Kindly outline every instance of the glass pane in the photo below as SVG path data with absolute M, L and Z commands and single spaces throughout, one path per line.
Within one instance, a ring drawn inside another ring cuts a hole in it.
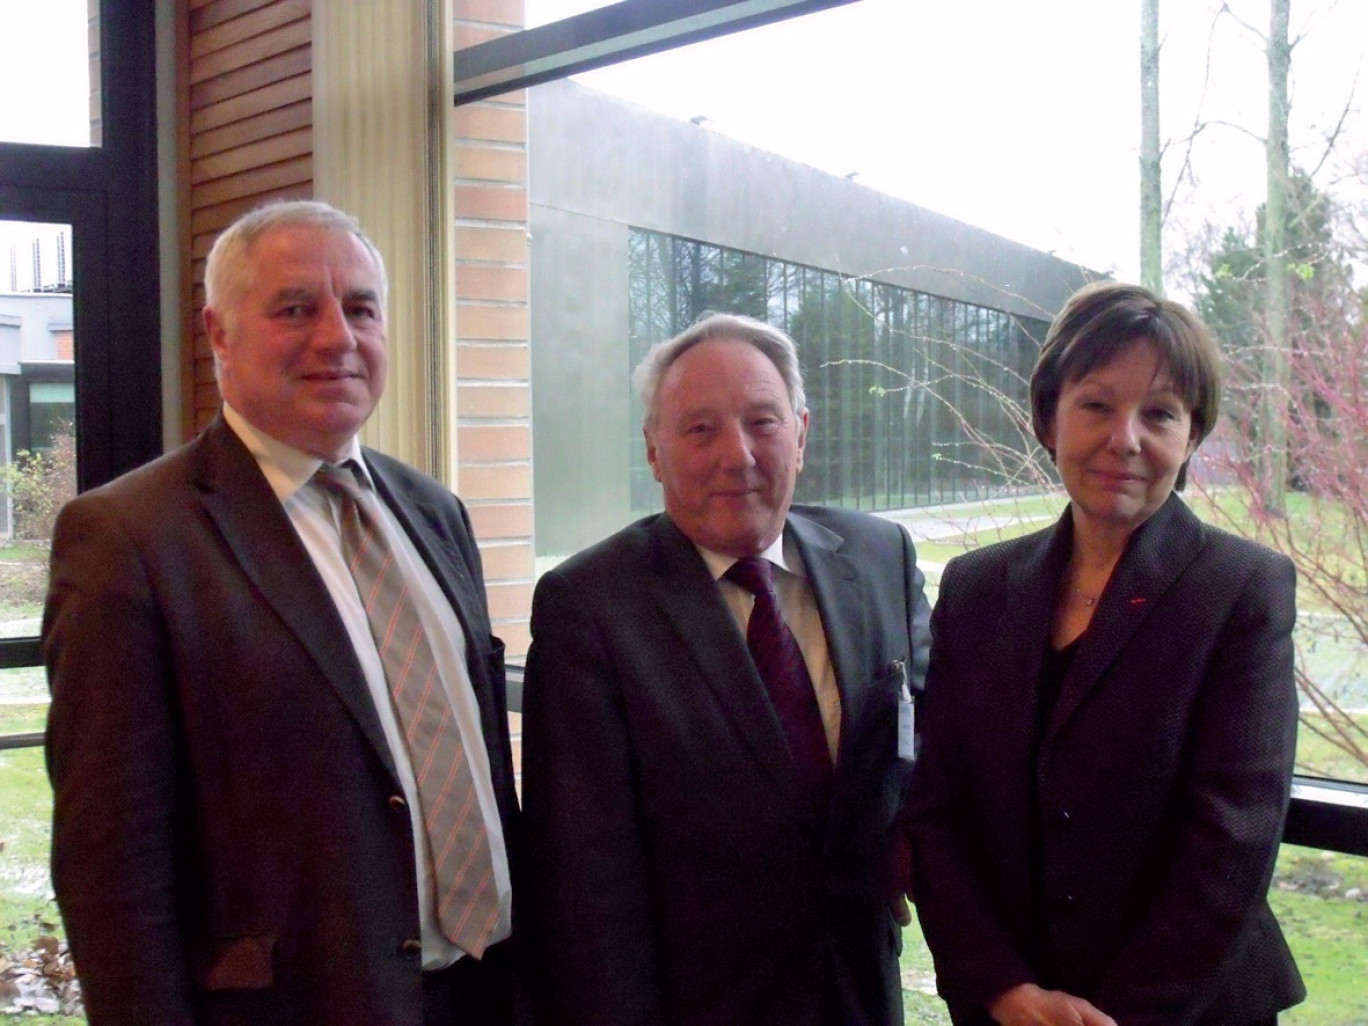
M 525 25 L 529 28 L 581 14 L 609 5 L 599 0 L 525 0 Z
M 924 555 L 931 571 L 959 549 L 1042 526 L 1061 508 L 1055 473 L 1028 426 L 1027 382 L 1047 324 L 1069 293 L 1086 279 L 1139 279 L 1139 8 L 1064 0 L 1026 5 L 998 0 L 933 5 L 867 0 L 588 73 L 458 110 L 473 126 L 525 116 L 525 136 L 468 131 L 472 195 L 491 182 L 528 189 L 527 221 L 499 225 L 528 249 L 501 256 L 485 233 L 461 253 L 473 265 L 530 275 L 516 298 L 530 305 L 535 544 L 541 569 L 660 506 L 660 491 L 646 462 L 629 372 L 646 349 L 712 308 L 750 313 L 787 328 L 800 345 L 813 419 L 797 498 L 909 518 L 973 519 L 973 510 L 924 515 L 925 509 L 989 502 L 974 531 L 928 528 Z M 1239 17 L 1218 0 L 1161 5 L 1162 286 L 1209 321 L 1228 352 L 1223 417 L 1194 462 L 1187 497 L 1201 517 L 1289 554 L 1299 570 L 1298 675 L 1304 696 L 1299 770 L 1368 783 L 1367 505 L 1358 468 L 1368 464 L 1368 420 L 1358 399 L 1368 343 L 1362 323 L 1368 172 L 1358 143 L 1368 132 L 1355 84 L 1365 69 L 1368 4 L 1293 10 L 1290 178 L 1283 192 L 1289 259 L 1288 379 L 1274 407 L 1283 435 L 1260 426 L 1271 367 L 1264 245 L 1268 77 L 1262 5 Z M 1257 475 L 1270 456 L 1282 457 L 1285 512 L 1260 502 Z M 527 0 L 528 23 L 550 21 L 597 5 L 570 0 Z M 502 340 L 476 336 L 482 359 Z M 1077 25 L 1087 22 L 1089 45 L 1078 46 Z M 526 167 L 508 158 L 525 142 Z
M 39 1021 L 56 1024 L 84 1023 L 61 922 L 52 892 L 48 867 L 52 799 L 40 747 L 0 749 L 0 1023 L 31 1023 L 36 1012 L 49 1016 Z M 40 667 L 0 672 L 0 735 L 42 730 L 46 715 L 46 688 Z
M 1368 859 L 1284 844 L 1280 854 L 1270 902 L 1297 961 L 1309 994 L 1306 1001 L 1280 1016 L 1282 1026 L 1354 1026 L 1368 1021 L 1368 990 L 1363 984 L 1368 977 Z
M 56 512 L 76 492 L 75 340 L 73 311 L 72 234 L 70 226 L 20 221 L 0 221 L 0 637 L 37 636 L 47 581 L 48 551 Z
M 0 39 L 5 40 L 5 58 L 0 63 L 0 141 L 78 147 L 101 146 L 100 58 L 99 49 L 99 0 L 43 0 L 39 3 L 22 0 L 0 0 Z

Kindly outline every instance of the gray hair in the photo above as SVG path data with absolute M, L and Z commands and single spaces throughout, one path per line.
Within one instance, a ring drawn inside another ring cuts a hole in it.
M 633 373 L 632 382 L 645 411 L 644 426 L 649 429 L 653 426 L 657 394 L 660 382 L 671 365 L 691 348 L 703 342 L 723 340 L 744 342 L 755 347 L 771 360 L 786 385 L 793 412 L 800 417 L 806 409 L 806 399 L 796 346 L 791 337 L 781 330 L 759 320 L 741 315 L 718 313 L 705 313 L 683 332 L 668 340 L 652 346 Z
M 221 303 L 231 302 L 242 290 L 248 267 L 247 254 L 253 243 L 265 233 L 286 226 L 312 226 L 351 234 L 359 240 L 374 260 L 380 275 L 381 303 L 383 307 L 387 296 L 388 284 L 383 258 L 378 249 L 363 232 L 356 218 L 324 202 L 312 200 L 277 200 L 257 207 L 238 218 L 218 236 L 207 258 L 204 281 L 207 306 L 218 308 Z

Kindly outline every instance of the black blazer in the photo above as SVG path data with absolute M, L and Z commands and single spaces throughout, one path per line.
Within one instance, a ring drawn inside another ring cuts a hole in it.
M 938 985 L 957 1023 L 987 1023 L 983 1005 L 1013 985 L 1030 981 L 1085 997 L 1124 1026 L 1246 1023 L 1270 1016 L 1305 996 L 1298 973 L 1266 900 L 1289 797 L 1297 718 L 1293 672 L 1294 570 L 1287 558 L 1201 523 L 1174 495 L 1132 537 L 1093 615 L 1041 737 L 1035 735 L 1036 698 L 1058 587 L 1073 542 L 1070 512 L 1051 529 L 954 558 L 946 568 L 932 622 L 934 646 L 920 723 L 923 742 L 912 791 L 914 882 L 919 915 L 936 964 Z M 1044 915 L 1030 921 L 1033 880 L 1043 885 Z M 1031 842 L 1033 796 L 1038 794 L 1037 844 Z
M 358 662 L 329 594 L 255 460 L 220 417 L 196 441 L 68 504 L 56 525 L 43 645 L 53 694 L 46 747 L 55 794 L 53 876 L 91 1023 L 421 1025 L 420 956 L 403 943 L 420 933 L 409 813 L 390 804 L 400 785 Z M 512 848 L 516 799 L 507 731 L 501 642 L 491 636 L 478 554 L 463 508 L 448 490 L 396 461 L 369 450 L 364 453 L 379 492 L 407 530 L 464 625 L 469 663 L 506 835 Z
M 896 705 L 905 664 L 916 688 L 924 672 L 928 610 L 910 539 L 897 525 L 850 511 L 795 507 L 787 520 L 814 589 L 841 695 L 842 724 L 829 818 L 824 824 L 792 786 L 791 757 L 736 624 L 696 548 L 665 515 L 644 519 L 545 574 L 536 588 L 525 693 L 523 787 L 528 880 L 527 935 L 536 952 L 546 1021 L 557 1026 L 648 1024 L 815 1024 L 827 985 L 838 990 L 843 1023 L 885 1024 L 902 1020 L 897 958 L 902 936 L 889 911 L 888 846 L 905 779 L 896 751 Z

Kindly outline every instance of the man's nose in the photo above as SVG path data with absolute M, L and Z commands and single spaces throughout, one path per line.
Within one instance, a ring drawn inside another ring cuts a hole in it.
M 750 434 L 739 421 L 728 425 L 720 432 L 718 449 L 720 459 L 727 468 L 747 469 L 755 463 Z
M 355 349 L 356 341 L 352 326 L 341 302 L 336 300 L 326 300 L 320 306 L 315 320 L 312 341 L 315 348 L 326 349 Z

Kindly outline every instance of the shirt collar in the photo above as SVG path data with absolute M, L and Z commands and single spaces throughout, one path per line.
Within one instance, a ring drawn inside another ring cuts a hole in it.
M 287 501 L 312 478 L 324 461 L 265 434 L 252 425 L 228 403 L 224 402 L 223 413 L 226 423 L 256 460 L 270 487 L 282 503 Z M 371 485 L 369 470 L 363 460 L 359 438 L 353 436 L 339 464 L 351 459 L 361 470 L 361 474 Z
M 801 564 L 794 553 L 792 558 L 786 557 L 785 532 L 781 532 L 780 536 L 768 547 L 756 555 L 768 560 L 776 566 L 790 573 L 805 576 L 801 568 Z M 737 560 L 735 557 L 719 553 L 699 545 L 695 545 L 715 580 L 719 580 Z

